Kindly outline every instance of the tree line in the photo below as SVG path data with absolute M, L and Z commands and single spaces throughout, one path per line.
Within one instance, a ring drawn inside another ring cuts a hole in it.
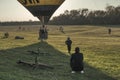
M 60 16 L 53 17 L 53 18 L 50 22 L 50 24 L 60 24 L 58 25 L 62 24 L 61 25 L 65 24 L 63 25 L 69 25 L 67 24 L 72 25 L 82 25 L 86 24 L 97 25 L 109 25 L 107 24 L 112 25 L 110 24 L 115 25 L 119 25 L 120 23 L 120 6 L 115 7 L 115 6 L 110 5 L 106 7 L 105 10 L 97 10 L 91 11 L 88 9 L 87 8 L 75 10 L 69 10 L 71 11 L 65 10 L 64 13 L 59 15 Z
M 87 9 L 87 8 L 75 10 L 65 10 L 64 13 L 63 13 L 58 16 L 53 17 L 52 20 L 50 20 L 48 24 L 57 25 L 119 25 L 120 23 L 120 6 L 115 7 L 115 6 L 110 5 L 106 7 L 105 10 L 93 10 L 95 11 L 91 10 Z M 26 21 L 18 22 L 19 21 L 11 22 L 0 22 L 1 27 L 2 26 L 17 25 L 41 25 L 41 22 L 40 21 L 36 21 L 28 20 L 30 21 Z

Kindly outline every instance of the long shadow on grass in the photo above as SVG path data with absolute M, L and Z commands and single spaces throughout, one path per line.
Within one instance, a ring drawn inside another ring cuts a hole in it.
M 14 49 L 2 50 L 0 52 L 0 79 L 5 80 L 117 80 L 105 74 L 99 70 L 95 69 L 95 68 L 90 66 L 89 64 L 85 63 L 85 73 L 83 74 L 78 73 L 74 74 L 71 74 L 71 70 L 69 65 L 69 61 L 70 57 L 59 51 L 54 47 L 46 42 L 39 42 L 41 43 L 37 43 L 23 47 L 15 48 Z M 16 64 L 17 60 L 22 60 L 28 62 L 34 63 L 34 59 L 36 55 L 30 53 L 26 51 L 30 50 L 37 52 L 39 47 L 40 51 L 46 53 L 45 55 L 38 55 L 38 60 L 40 63 L 44 63 L 49 65 L 55 68 L 53 69 L 43 69 L 37 68 L 33 70 L 32 68 L 28 66 L 24 66 Z

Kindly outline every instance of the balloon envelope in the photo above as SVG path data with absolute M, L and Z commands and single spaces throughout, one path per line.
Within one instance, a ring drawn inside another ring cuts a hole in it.
M 39 17 L 37 18 L 43 22 L 43 23 L 47 23 L 52 15 L 55 11 L 65 0 L 18 0 L 21 4 L 31 12 L 34 16 Z

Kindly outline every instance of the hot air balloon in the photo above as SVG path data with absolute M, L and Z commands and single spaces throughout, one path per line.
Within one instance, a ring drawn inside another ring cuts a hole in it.
M 22 5 L 36 17 L 40 20 L 44 28 L 44 25 L 48 23 L 49 20 L 58 7 L 66 0 L 18 0 Z
M 27 9 L 35 16 L 40 20 L 41 20 L 41 21 L 43 24 L 48 22 L 50 18 L 52 15 L 56 10 L 65 0 L 17 0 Z

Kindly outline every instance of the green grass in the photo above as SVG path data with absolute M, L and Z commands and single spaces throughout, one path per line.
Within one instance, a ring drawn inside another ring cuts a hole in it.
M 68 25 L 70 26 L 64 26 L 64 28 L 65 34 L 57 30 L 58 26 L 49 26 L 48 24 L 49 32 L 49 39 L 43 42 L 39 41 L 38 38 L 38 34 L 39 26 L 36 26 L 32 25 L 34 26 L 23 26 L 21 27 L 25 27 L 25 31 L 19 30 L 18 31 L 18 26 L 0 26 L 0 38 L 1 36 L 0 43 L 0 80 L 120 80 L 120 27 L 118 26 L 109 26 L 112 27 L 112 34 L 110 35 L 107 34 L 108 27 L 102 26 L 96 26 L 82 25 L 84 26 L 78 25 L 74 26 Z M 70 57 L 66 49 L 65 40 L 66 40 L 68 36 L 70 36 L 73 42 L 72 47 L 72 53 L 74 53 L 74 48 L 77 46 L 81 48 L 81 52 L 84 54 L 84 58 L 85 74 L 75 73 L 77 74 L 71 74 L 71 69 L 69 65 L 69 61 Z M 49 54 L 43 55 L 45 56 L 41 55 L 38 56 L 38 60 L 39 62 L 47 64 L 55 68 L 53 69 L 45 69 L 37 68 L 33 70 L 31 67 L 16 64 L 17 60 L 22 60 L 28 62 L 34 63 L 34 60 L 36 55 L 28 53 L 27 50 L 32 50 L 37 52 L 38 48 L 40 48 L 41 52 L 45 52 Z M 4 32 L 9 32 L 10 36 L 8 37 L 10 38 L 2 39 Z M 16 36 L 23 36 L 26 38 L 23 40 L 15 40 L 14 37 Z

